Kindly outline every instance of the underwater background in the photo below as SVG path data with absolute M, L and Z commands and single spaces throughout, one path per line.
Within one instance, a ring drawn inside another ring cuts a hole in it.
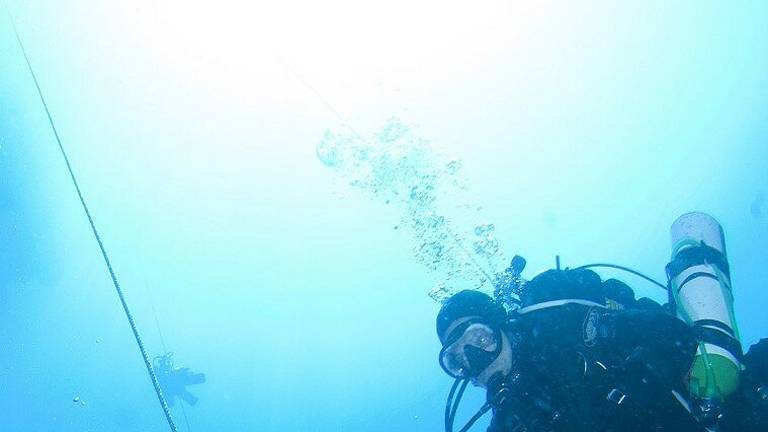
M 554 266 L 556 254 L 570 267 L 598 261 L 624 264 L 662 280 L 670 253 L 669 226 L 682 212 L 708 211 L 724 225 L 736 299 L 735 308 L 745 349 L 768 333 L 766 246 L 768 242 L 768 35 L 766 2 L 578 2 L 364 2 L 358 1 L 286 2 L 76 1 L 8 1 L 57 127 L 151 356 L 173 351 L 176 363 L 207 374 L 207 383 L 189 388 L 201 400 L 194 406 L 175 405 L 172 412 L 181 431 L 441 431 L 445 397 L 451 382 L 438 365 L 434 321 L 441 297 L 464 288 L 488 289 L 488 277 L 503 270 L 515 253 L 528 259 L 527 278 Z M 79 203 L 8 19 L 0 24 L 0 431 L 162 431 L 168 428 L 99 251 Z M 601 270 L 603 277 L 618 276 L 643 295 L 664 302 L 666 293 L 632 276 Z M 470 413 L 485 400 L 482 390 L 469 391 L 463 410 Z

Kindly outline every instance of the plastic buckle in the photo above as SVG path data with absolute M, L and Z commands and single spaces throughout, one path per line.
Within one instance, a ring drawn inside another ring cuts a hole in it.
M 492 405 L 498 407 L 504 404 L 506 401 L 511 391 L 510 389 L 506 387 L 502 387 L 494 396 L 493 400 Z
M 620 390 L 615 388 L 609 392 L 606 398 L 608 400 L 615 403 L 615 404 L 619 405 L 623 403 L 627 395 Z

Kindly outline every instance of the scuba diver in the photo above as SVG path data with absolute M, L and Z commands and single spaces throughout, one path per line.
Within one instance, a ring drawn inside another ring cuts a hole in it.
M 174 365 L 172 351 L 163 355 L 155 357 L 153 362 L 155 371 L 163 392 L 169 406 L 174 406 L 177 397 L 190 405 L 195 405 L 199 399 L 185 388 L 190 385 L 196 385 L 204 383 L 206 380 L 205 374 L 199 373 L 193 373 L 188 367 L 178 367 Z
M 697 213 L 682 216 L 673 226 L 673 257 L 667 268 L 670 303 L 664 306 L 646 298 L 636 299 L 633 289 L 617 279 L 603 280 L 588 267 L 548 270 L 527 282 L 519 278 L 521 261 L 512 262 L 515 284 L 506 287 L 497 285 L 496 299 L 478 291 L 468 290 L 457 293 L 442 306 L 435 325 L 442 347 L 438 360 L 445 373 L 456 379 L 448 398 L 445 415 L 446 431 L 452 432 L 459 403 L 469 382 L 487 390 L 486 402 L 460 431 L 465 432 L 486 412 L 493 411 L 488 432 L 602 431 L 611 432 L 673 431 L 678 432 L 744 432 L 768 430 L 768 339 L 764 339 L 743 355 L 733 315 L 730 277 L 721 228 L 710 217 Z M 514 288 L 518 303 L 511 310 L 504 307 L 510 297 L 500 297 L 498 292 Z

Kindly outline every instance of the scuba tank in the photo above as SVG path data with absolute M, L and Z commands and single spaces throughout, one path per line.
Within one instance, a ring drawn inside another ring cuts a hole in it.
M 671 225 L 672 260 L 667 266 L 670 299 L 679 317 L 693 327 L 699 342 L 699 346 L 689 373 L 687 385 L 690 393 L 698 402 L 703 417 L 717 417 L 721 402 L 738 389 L 741 369 L 742 350 L 733 307 L 733 297 L 723 231 L 719 223 L 707 214 L 694 212 L 682 215 Z

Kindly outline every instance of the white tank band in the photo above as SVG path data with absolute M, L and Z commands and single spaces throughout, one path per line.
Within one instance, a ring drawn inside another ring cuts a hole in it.
M 742 365 L 739 361 L 732 353 L 725 349 L 717 345 L 712 344 L 705 342 L 703 344 L 707 354 L 710 355 L 717 355 L 721 356 L 725 358 L 731 362 L 736 365 Z M 701 348 L 699 348 L 699 353 L 701 353 Z
M 539 303 L 524 307 L 518 310 L 518 314 L 525 314 L 536 311 L 556 307 L 558 307 L 570 304 L 576 304 L 590 307 L 609 308 L 606 306 L 592 301 L 580 299 L 562 299 L 560 300 L 555 300 Z

